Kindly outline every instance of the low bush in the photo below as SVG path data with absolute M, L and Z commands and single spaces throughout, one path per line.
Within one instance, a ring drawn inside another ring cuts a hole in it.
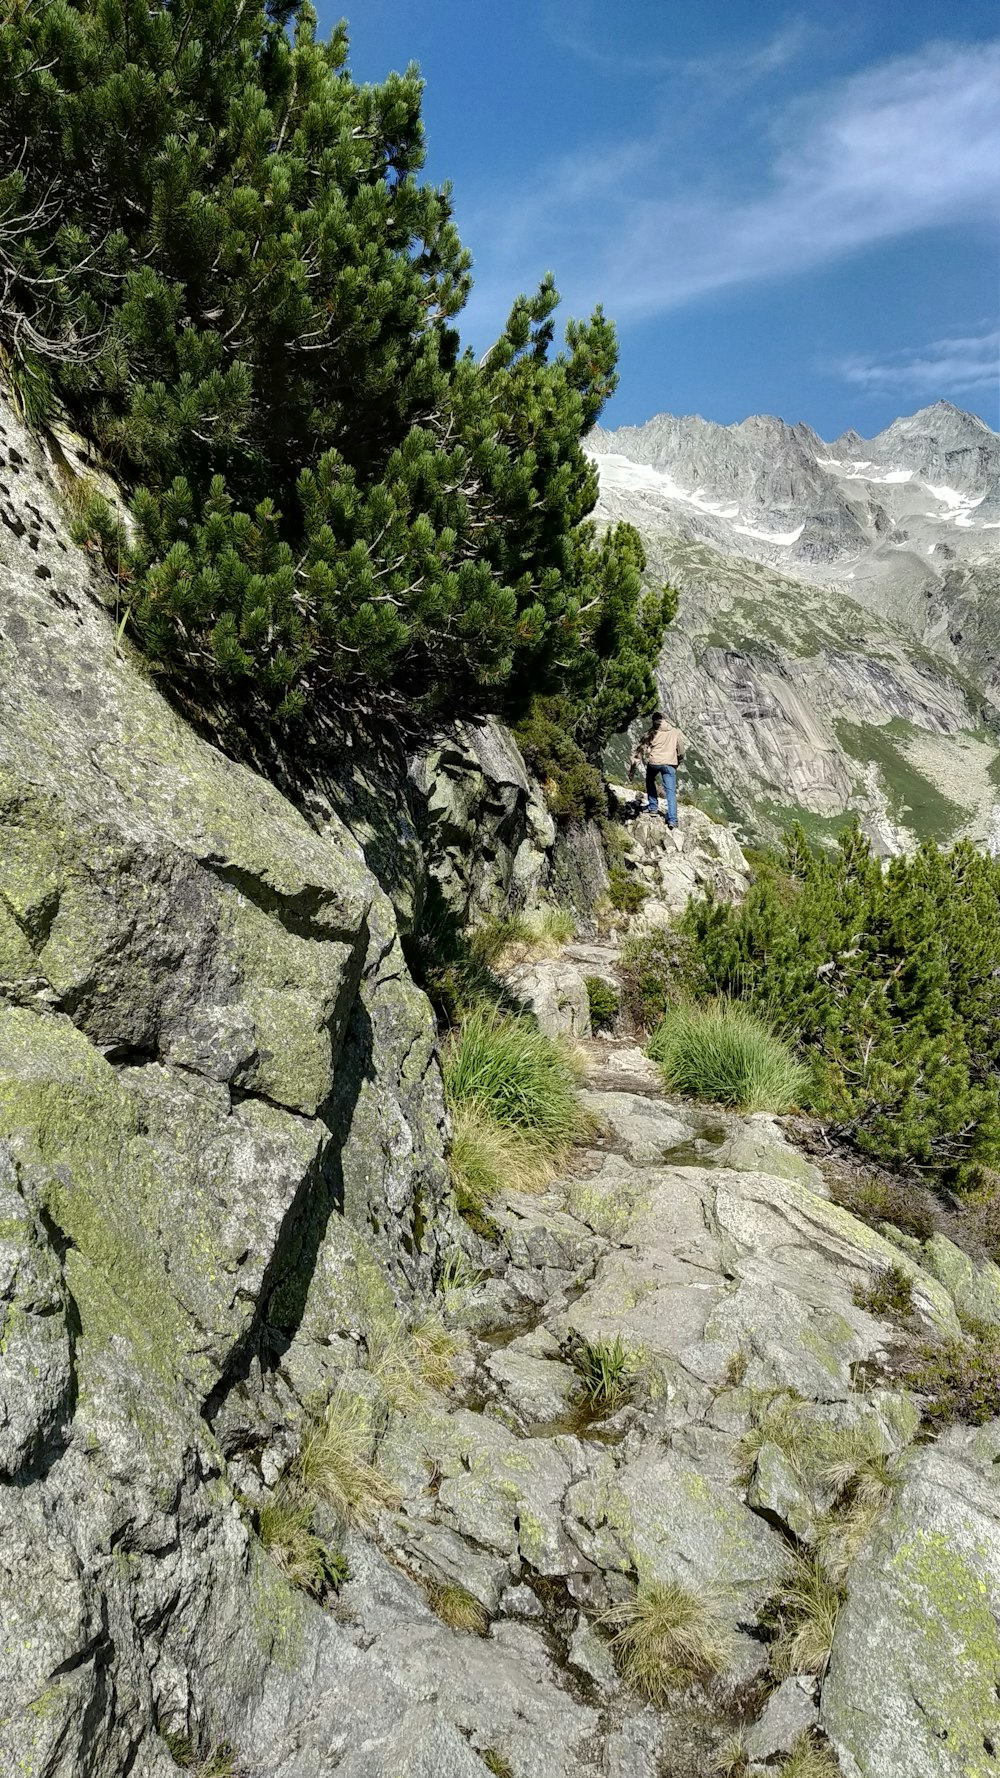
M 621 998 L 623 1015 L 630 1027 L 638 1032 L 650 1032 L 656 1028 L 669 1008 L 683 995 L 687 980 L 687 957 L 690 947 L 682 936 L 667 927 L 656 927 L 646 933 L 626 938 L 620 949 L 618 968 L 622 987 Z
M 601 977 L 589 975 L 584 978 L 588 996 L 591 1027 L 593 1031 L 607 1031 L 613 1028 L 618 1018 L 621 1004 L 621 997 L 615 988 Z
M 671 1582 L 641 1583 L 635 1597 L 604 1612 L 600 1621 L 612 1630 L 611 1649 L 624 1681 L 655 1706 L 665 1703 L 673 1690 L 695 1679 L 708 1679 L 724 1667 L 729 1649 L 723 1626 L 711 1604 L 703 1597 Z
M 920 1240 L 927 1240 L 935 1230 L 935 1215 L 930 1194 L 921 1188 L 883 1173 L 874 1173 L 859 1179 L 838 1176 L 834 1171 L 830 1178 L 831 1197 L 869 1227 L 877 1228 L 883 1223 L 889 1223 Z
M 906 1320 L 911 1315 L 913 1306 L 911 1277 L 899 1265 L 893 1264 L 878 1269 L 866 1286 L 854 1289 L 853 1300 L 857 1306 L 873 1316 Z
M 911 857 L 894 858 L 885 871 L 856 827 L 841 836 L 836 851 L 811 851 L 800 828 L 792 831 L 783 856 L 760 862 L 753 884 L 738 908 L 705 901 L 690 903 L 681 923 L 692 943 L 708 991 L 744 1000 L 765 1016 L 777 1006 L 811 1069 L 804 1102 L 863 1152 L 893 1166 L 916 1165 L 938 1183 L 976 1186 L 1000 1161 L 1000 875 L 1000 864 L 963 841 L 946 853 L 927 843 Z
M 621 866 L 613 865 L 608 870 L 609 889 L 608 898 L 612 908 L 617 912 L 628 914 L 639 913 L 649 896 L 649 889 L 636 878 L 631 876 Z
M 573 713 L 564 698 L 534 698 L 527 713 L 515 726 L 514 733 L 526 763 L 542 786 L 548 808 L 557 819 L 567 822 L 581 822 L 603 816 L 606 809 L 606 791 L 601 773 L 588 759 L 572 735 Z
M 923 1348 L 906 1378 L 907 1385 L 923 1397 L 925 1417 L 932 1425 L 957 1421 L 978 1426 L 1000 1415 L 1000 1327 L 978 1326 L 970 1330 L 966 1338 Z
M 650 1040 L 647 1051 L 658 1064 L 667 1089 L 694 1098 L 749 1110 L 785 1111 L 793 1105 L 805 1087 L 806 1073 L 795 1061 L 787 1045 L 769 1029 L 761 1017 L 739 1003 L 724 1001 L 702 1008 L 683 1003 L 668 1009 Z

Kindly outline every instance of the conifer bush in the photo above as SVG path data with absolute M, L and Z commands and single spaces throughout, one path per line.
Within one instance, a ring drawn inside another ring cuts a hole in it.
M 0 21 L 0 167 L 0 290 L 0 370 L 33 420 L 59 407 L 95 442 L 131 499 L 135 538 L 94 519 L 139 645 L 187 691 L 289 716 L 380 695 L 380 707 L 523 710 L 533 692 L 564 697 L 574 741 L 591 752 L 655 697 L 651 671 L 673 596 L 642 591 L 643 549 L 631 526 L 593 527 L 597 477 L 580 444 L 616 383 L 615 331 L 601 311 L 566 326 L 563 349 L 556 350 L 552 279 L 514 301 L 504 330 L 481 359 L 461 349 L 457 323 L 470 287 L 470 260 L 452 221 L 450 193 L 422 181 L 421 81 L 414 66 L 373 86 L 350 78 L 345 27 L 322 39 L 308 0 L 52 0 L 7 8 Z
M 707 992 L 730 995 L 766 1016 L 777 1007 L 811 1073 L 805 1102 L 861 1150 L 882 1162 L 917 1164 L 933 1182 L 979 1183 L 1000 1156 L 1000 865 L 962 841 L 946 854 L 928 843 L 910 858 L 894 858 L 884 870 L 856 827 L 843 835 L 835 852 L 811 851 L 798 827 L 791 834 L 783 855 L 760 860 L 754 883 L 740 908 L 691 902 L 683 921 Z

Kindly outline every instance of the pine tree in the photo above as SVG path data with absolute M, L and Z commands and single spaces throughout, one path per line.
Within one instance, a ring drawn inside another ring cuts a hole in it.
M 290 716 L 317 704 L 380 694 L 425 709 L 522 708 L 531 691 L 569 696 L 589 748 L 651 701 L 654 658 L 670 601 L 640 592 L 641 549 L 627 526 L 598 539 L 589 525 L 597 477 L 580 444 L 616 383 L 616 335 L 602 312 L 567 326 L 565 348 L 556 352 L 552 279 L 514 303 L 506 327 L 480 363 L 461 350 L 456 322 L 470 286 L 469 261 L 452 221 L 449 191 L 422 183 L 421 83 L 414 67 L 373 87 L 351 80 L 343 27 L 323 42 L 305 0 L 57 0 L 12 8 L 0 28 L 0 156 L 14 170 L 0 186 L 0 352 L 42 402 L 51 386 L 133 492 L 138 544 L 114 543 L 137 635 L 153 657 L 196 689 L 205 681 Z

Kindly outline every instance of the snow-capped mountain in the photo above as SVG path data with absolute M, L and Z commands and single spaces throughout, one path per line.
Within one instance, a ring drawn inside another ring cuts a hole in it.
M 681 590 L 681 608 L 660 663 L 664 695 L 695 740 L 695 772 L 748 831 L 769 833 L 798 813 L 818 832 L 831 832 L 854 810 L 888 850 L 929 833 L 941 839 L 964 833 L 992 847 L 1000 838 L 1000 439 L 979 419 L 943 402 L 894 423 L 870 441 L 853 432 L 826 443 L 811 428 L 764 416 L 724 428 L 695 417 L 658 416 L 640 427 L 594 432 L 587 443 L 599 470 L 601 515 L 631 520 L 645 539 L 651 574 L 671 579 Z

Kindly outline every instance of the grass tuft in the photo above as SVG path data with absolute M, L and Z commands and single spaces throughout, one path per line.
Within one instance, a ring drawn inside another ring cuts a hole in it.
M 807 1732 L 800 1736 L 778 1770 L 781 1778 L 841 1778 L 841 1767 L 829 1744 L 816 1738 L 812 1733 Z
M 821 1674 L 825 1671 L 843 1598 L 842 1588 L 831 1576 L 820 1559 L 812 1555 L 795 1555 L 780 1584 L 779 1590 L 761 1619 L 776 1632 L 770 1651 L 771 1670 L 779 1679 L 800 1673 Z
M 493 1748 L 487 1748 L 479 1755 L 487 1771 L 494 1775 L 494 1778 L 514 1778 L 514 1770 L 506 1756 L 498 1750 Z
M 306 1430 L 294 1468 L 304 1490 L 325 1502 L 346 1523 L 363 1523 L 373 1518 L 380 1507 L 395 1508 L 400 1504 L 397 1491 L 371 1462 L 372 1436 L 370 1412 L 364 1400 L 342 1388 L 336 1390 L 323 1411 Z
M 312 1529 L 313 1502 L 309 1496 L 287 1484 L 278 1488 L 258 1511 L 257 1530 L 261 1545 L 284 1572 L 291 1583 L 316 1598 L 320 1598 L 329 1590 L 338 1590 L 349 1576 L 346 1560 L 341 1552 L 331 1548 Z
M 556 956 L 564 945 L 570 942 L 576 933 L 572 913 L 562 907 L 547 906 L 528 913 L 515 913 L 486 919 L 470 933 L 468 940 L 469 950 L 476 962 L 489 969 L 503 969 L 531 959 Z
M 462 1336 L 446 1328 L 439 1316 L 430 1313 L 410 1330 L 408 1337 L 413 1363 L 421 1380 L 434 1390 L 445 1391 L 455 1382 L 456 1371 L 455 1361 L 465 1344 Z
M 585 1121 L 577 1094 L 574 1062 L 564 1049 L 543 1034 L 531 1020 L 477 1008 L 451 1038 L 444 1057 L 445 1090 L 453 1122 L 451 1169 L 459 1207 L 466 1216 L 488 1222 L 486 1207 L 504 1189 L 527 1191 L 539 1188 L 555 1175 L 574 1139 L 583 1131 Z
M 610 1410 L 629 1394 L 631 1384 L 630 1359 L 619 1335 L 612 1341 L 598 1340 L 592 1343 L 582 1339 L 574 1344 L 569 1354 L 571 1360 L 581 1379 L 579 1398 L 590 1408 Z
M 667 1010 L 649 1042 L 648 1053 L 658 1064 L 667 1089 L 693 1098 L 751 1110 L 785 1111 L 795 1104 L 807 1081 L 807 1071 L 794 1060 L 786 1044 L 770 1030 L 761 1017 L 738 1002 L 721 1001 L 704 1008 L 682 1003 Z
M 600 1621 L 612 1629 L 611 1648 L 624 1681 L 654 1705 L 664 1703 L 673 1690 L 693 1680 L 704 1680 L 723 1669 L 727 1655 L 727 1642 L 721 1622 L 709 1602 L 671 1581 L 641 1583 L 635 1597 L 604 1612 Z
M 455 1583 L 429 1583 L 426 1589 L 428 1601 L 435 1614 L 447 1625 L 453 1629 L 482 1636 L 488 1633 L 490 1622 L 489 1615 L 482 1603 L 463 1587 Z

